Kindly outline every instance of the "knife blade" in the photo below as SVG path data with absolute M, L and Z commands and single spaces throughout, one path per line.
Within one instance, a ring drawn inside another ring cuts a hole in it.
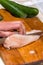
M 29 33 L 25 35 L 39 35 L 43 36 L 43 31 L 39 32 Z

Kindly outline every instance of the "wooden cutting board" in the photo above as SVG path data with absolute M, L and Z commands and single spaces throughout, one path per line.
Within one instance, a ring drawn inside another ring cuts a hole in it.
M 5 64 L 6 65 L 21 65 L 26 64 L 31 65 L 27 63 L 32 63 L 33 61 L 33 63 L 38 61 L 43 60 L 43 37 L 40 38 L 40 39 L 34 42 L 29 45 L 27 45 L 21 48 L 8 50 L 9 49 L 6 49 L 2 46 L 0 44 L 0 55 L 2 58 Z M 14 20 L 19 21 L 23 21 L 24 24 L 26 28 L 26 31 L 29 31 L 33 29 L 43 30 L 43 23 L 41 23 L 41 22 L 38 18 L 34 17 L 35 18 L 29 18 L 25 19 L 21 18 L 20 19 L 13 16 L 8 12 L 6 10 L 2 9 L 0 9 L 0 13 L 3 17 L 4 19 L 2 20 L 7 22 L 8 21 L 16 21 Z

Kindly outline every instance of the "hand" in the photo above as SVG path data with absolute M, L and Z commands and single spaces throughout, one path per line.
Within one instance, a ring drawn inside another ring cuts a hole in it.
M 15 30 L 17 30 L 19 34 L 25 34 L 25 27 L 22 22 L 17 21 L 13 22 L 15 21 L 11 22 L 0 22 L 0 37 L 3 36 L 1 37 L 6 37 L 10 35 L 15 33 L 14 29 Z

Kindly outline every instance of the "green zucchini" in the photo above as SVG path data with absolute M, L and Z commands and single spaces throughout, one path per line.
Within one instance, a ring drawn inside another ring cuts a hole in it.
M 28 15 L 21 10 L 17 8 L 19 7 L 17 7 L 12 5 L 9 0 L 0 0 L 0 4 L 8 11 L 13 15 L 15 15 L 17 17 L 26 18 L 27 16 Z
M 12 1 L 6 0 L 0 0 L 0 5 L 1 3 L 3 7 L 4 6 L 6 10 L 8 10 L 11 14 L 16 16 L 17 17 L 26 18 L 30 18 L 36 16 L 39 12 L 40 11 L 36 8 L 24 6 L 19 4 Z
M 29 18 L 36 16 L 39 12 L 39 10 L 37 8 L 25 6 L 12 1 L 9 2 L 14 6 L 18 7 L 20 9 L 24 12 L 27 13 L 28 16 L 26 17 Z

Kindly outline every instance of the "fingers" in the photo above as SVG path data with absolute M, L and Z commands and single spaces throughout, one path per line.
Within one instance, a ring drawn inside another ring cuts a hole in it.
M 14 32 L 6 31 L 0 31 L 0 37 L 7 37 L 13 34 L 14 34 Z
M 25 32 L 25 25 L 24 27 L 23 23 L 20 22 L 19 24 L 20 24 L 18 28 L 19 34 L 25 34 L 26 30 Z
M 23 25 L 24 24 L 19 21 L 14 21 L 16 22 L 12 21 L 14 22 L 0 22 L 0 31 L 6 31 L 11 30 L 15 30 L 15 29 L 19 31 L 20 34 L 25 34 L 25 26 Z
M 2 30 L 6 31 L 8 30 L 17 29 L 19 26 L 19 22 L 0 22 L 0 31 L 4 31 Z

